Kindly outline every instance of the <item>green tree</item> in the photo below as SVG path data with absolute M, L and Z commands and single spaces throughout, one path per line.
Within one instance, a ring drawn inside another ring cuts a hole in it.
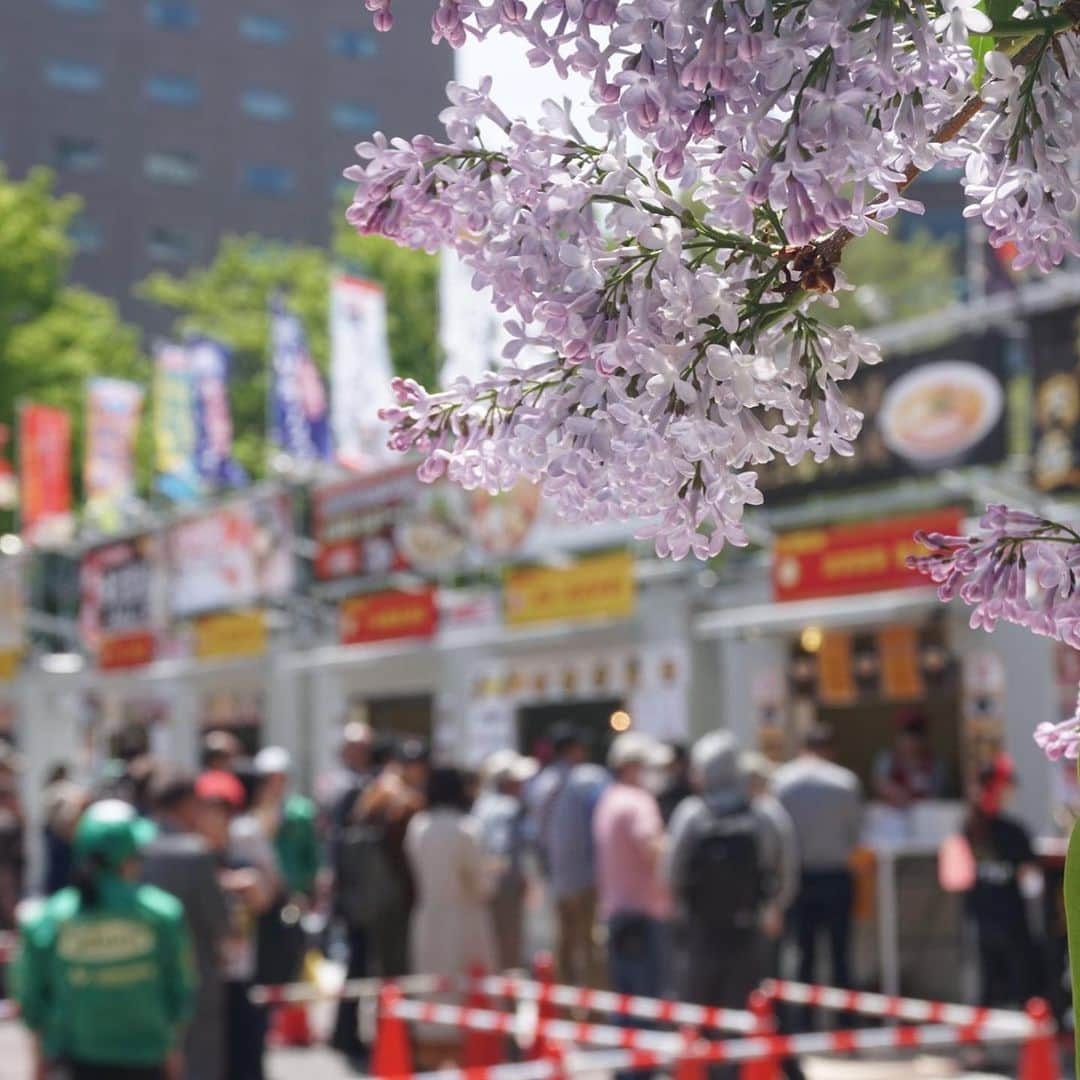
M 179 337 L 198 332 L 215 338 L 232 348 L 234 367 L 231 395 L 238 460 L 256 477 L 265 470 L 269 335 L 268 307 L 273 296 L 280 292 L 305 326 L 313 358 L 325 374 L 329 358 L 328 318 L 330 277 L 335 266 L 379 281 L 387 292 L 389 345 L 396 372 L 431 382 L 438 370 L 437 259 L 425 254 L 399 248 L 383 238 L 357 236 L 342 222 L 335 228 L 332 252 L 249 236 L 224 238 L 212 263 L 181 276 L 157 272 L 138 286 L 138 295 L 175 313 L 174 332 Z
M 20 401 L 36 401 L 66 409 L 73 421 L 75 492 L 80 493 L 86 379 L 95 375 L 110 375 L 145 382 L 150 368 L 140 348 L 138 329 L 122 320 L 112 302 L 84 288 L 67 283 L 76 248 L 68 231 L 82 204 L 76 196 L 56 197 L 50 171 L 36 168 L 23 181 L 12 181 L 0 166 L 0 422 L 14 424 Z M 148 425 L 144 424 L 139 458 L 141 474 L 146 475 L 150 461 Z
M 907 239 L 872 231 L 847 247 L 843 256 L 842 271 L 854 290 L 837 292 L 839 306 L 828 315 L 830 321 L 839 324 L 847 323 L 861 329 L 927 314 L 944 307 L 957 297 L 954 244 L 934 238 L 923 229 Z

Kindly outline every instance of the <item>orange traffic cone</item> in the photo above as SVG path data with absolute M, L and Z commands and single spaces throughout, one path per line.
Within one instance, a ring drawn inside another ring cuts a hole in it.
M 379 993 L 375 1043 L 370 1066 L 372 1076 L 383 1078 L 407 1076 L 413 1072 L 412 1056 L 408 1030 L 405 1021 L 395 1015 L 394 1007 L 401 999 L 401 991 L 393 986 L 385 986 Z
M 497 1032 L 470 1028 L 465 1031 L 462 1052 L 462 1066 L 467 1069 L 488 1067 L 501 1064 L 505 1061 L 503 1037 Z M 490 1005 L 488 997 L 480 988 L 480 981 L 485 973 L 483 966 L 474 966 L 470 971 L 470 988 L 465 1001 L 466 1008 L 487 1010 Z
M 1019 1063 L 1018 1080 L 1060 1080 L 1061 1074 L 1056 1042 L 1056 1030 L 1051 1011 L 1046 1001 L 1040 998 L 1033 998 L 1028 1003 L 1025 1010 L 1035 1029 L 1023 1046 Z
M 757 1023 L 754 1035 L 775 1035 L 776 1026 L 772 1002 L 770 998 L 759 990 L 753 990 L 748 1001 L 748 1009 L 755 1016 Z M 745 1062 L 740 1071 L 740 1080 L 780 1080 L 781 1072 L 777 1059 L 773 1057 Z
M 550 953 L 541 953 L 536 958 L 533 965 L 533 979 L 542 984 L 536 1004 L 536 1013 L 538 1021 L 554 1018 L 557 1014 L 557 1009 L 545 992 L 545 987 L 550 987 L 554 981 L 554 963 Z M 526 1057 L 530 1060 L 539 1060 L 549 1056 L 555 1051 L 542 1034 L 538 1034 L 531 1047 L 527 1049 Z

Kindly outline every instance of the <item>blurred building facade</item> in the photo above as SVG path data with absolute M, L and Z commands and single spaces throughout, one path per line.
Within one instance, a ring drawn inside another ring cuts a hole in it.
M 156 331 L 164 316 L 132 297 L 132 285 L 156 269 L 178 271 L 210 260 L 223 233 L 255 233 L 268 238 L 325 245 L 343 169 L 354 161 L 352 147 L 378 130 L 405 136 L 434 129 L 453 64 L 451 50 L 430 44 L 429 13 L 419 4 L 400 5 L 397 33 L 378 35 L 359 0 L 71 0 L 30 0 L 0 6 L 0 159 L 17 179 L 37 164 L 55 169 L 60 191 L 78 193 L 86 203 L 72 231 L 79 249 L 75 279 L 117 300 L 124 314 Z

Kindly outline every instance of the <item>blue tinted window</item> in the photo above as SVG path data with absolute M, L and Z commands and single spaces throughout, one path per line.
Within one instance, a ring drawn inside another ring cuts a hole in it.
M 267 120 L 278 121 L 286 119 L 292 115 L 292 105 L 286 96 L 278 92 L 265 90 L 252 90 L 245 93 L 242 100 L 244 111 L 253 116 Z
M 375 56 L 378 50 L 377 42 L 373 33 L 366 31 L 342 28 L 336 28 L 331 31 L 329 37 L 329 49 L 334 54 L 351 59 L 369 59 Z
M 79 136 L 59 136 L 54 141 L 54 162 L 57 169 L 64 172 L 84 173 L 98 171 L 102 165 L 103 155 L 99 144 L 95 139 Z
M 51 0 L 52 6 L 63 11 L 72 12 L 83 14 L 92 14 L 100 11 L 103 5 L 102 0 Z
M 95 65 L 82 62 L 63 60 L 48 61 L 45 66 L 45 76 L 49 84 L 57 88 L 84 93 L 99 90 L 103 83 L 103 76 L 100 68 Z
M 334 127 L 342 130 L 366 132 L 372 132 L 380 119 L 376 108 L 355 102 L 341 102 L 333 105 L 331 109 L 331 121 Z
M 68 234 L 80 253 L 89 253 L 100 250 L 103 244 L 103 231 L 99 222 L 81 215 L 68 226 Z
M 292 171 L 282 166 L 263 164 L 253 164 L 244 168 L 243 185 L 247 190 L 260 194 L 277 195 L 287 195 L 295 189 L 295 177 Z
M 197 156 L 187 152 L 164 152 L 158 151 L 145 154 L 143 161 L 143 172 L 147 178 L 156 182 L 180 186 L 191 186 L 200 179 L 201 169 Z
M 289 37 L 290 32 L 288 25 L 284 20 L 270 16 L 252 14 L 240 17 L 239 27 L 241 35 L 250 40 L 265 44 L 283 44 Z
M 186 30 L 194 28 L 198 23 L 198 13 L 192 3 L 187 0 L 149 0 L 146 11 L 148 20 L 158 27 L 171 30 Z
M 147 235 L 146 249 L 151 258 L 164 261 L 191 261 L 195 256 L 195 244 L 191 237 L 175 228 L 160 226 L 155 226 L 150 229 Z
M 147 94 L 153 100 L 160 103 L 172 105 L 187 106 L 197 103 L 200 95 L 197 82 L 193 77 L 181 75 L 156 75 L 149 78 L 146 85 Z

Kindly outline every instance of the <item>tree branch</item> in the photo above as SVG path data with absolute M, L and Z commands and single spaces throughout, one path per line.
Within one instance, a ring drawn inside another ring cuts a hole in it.
M 841 227 L 822 240 L 808 243 L 794 253 L 790 260 L 800 269 L 804 267 L 812 273 L 804 272 L 799 281 L 790 283 L 793 289 L 806 289 L 812 291 L 831 291 L 831 286 L 823 290 L 821 282 L 829 280 L 832 269 L 839 265 L 844 248 L 856 235 L 846 227 Z M 932 135 L 930 141 L 936 144 L 948 143 L 957 138 L 973 117 L 986 105 L 977 93 L 966 100 L 956 113 L 941 125 Z M 1035 60 L 1042 50 L 1042 32 L 1019 50 L 1013 58 L 1013 64 L 1024 67 Z M 1071 17 L 1068 30 L 1076 30 L 1080 25 L 1080 0 L 1068 0 L 1060 9 Z M 904 178 L 898 186 L 898 194 L 906 191 L 922 172 L 916 165 L 908 165 Z

